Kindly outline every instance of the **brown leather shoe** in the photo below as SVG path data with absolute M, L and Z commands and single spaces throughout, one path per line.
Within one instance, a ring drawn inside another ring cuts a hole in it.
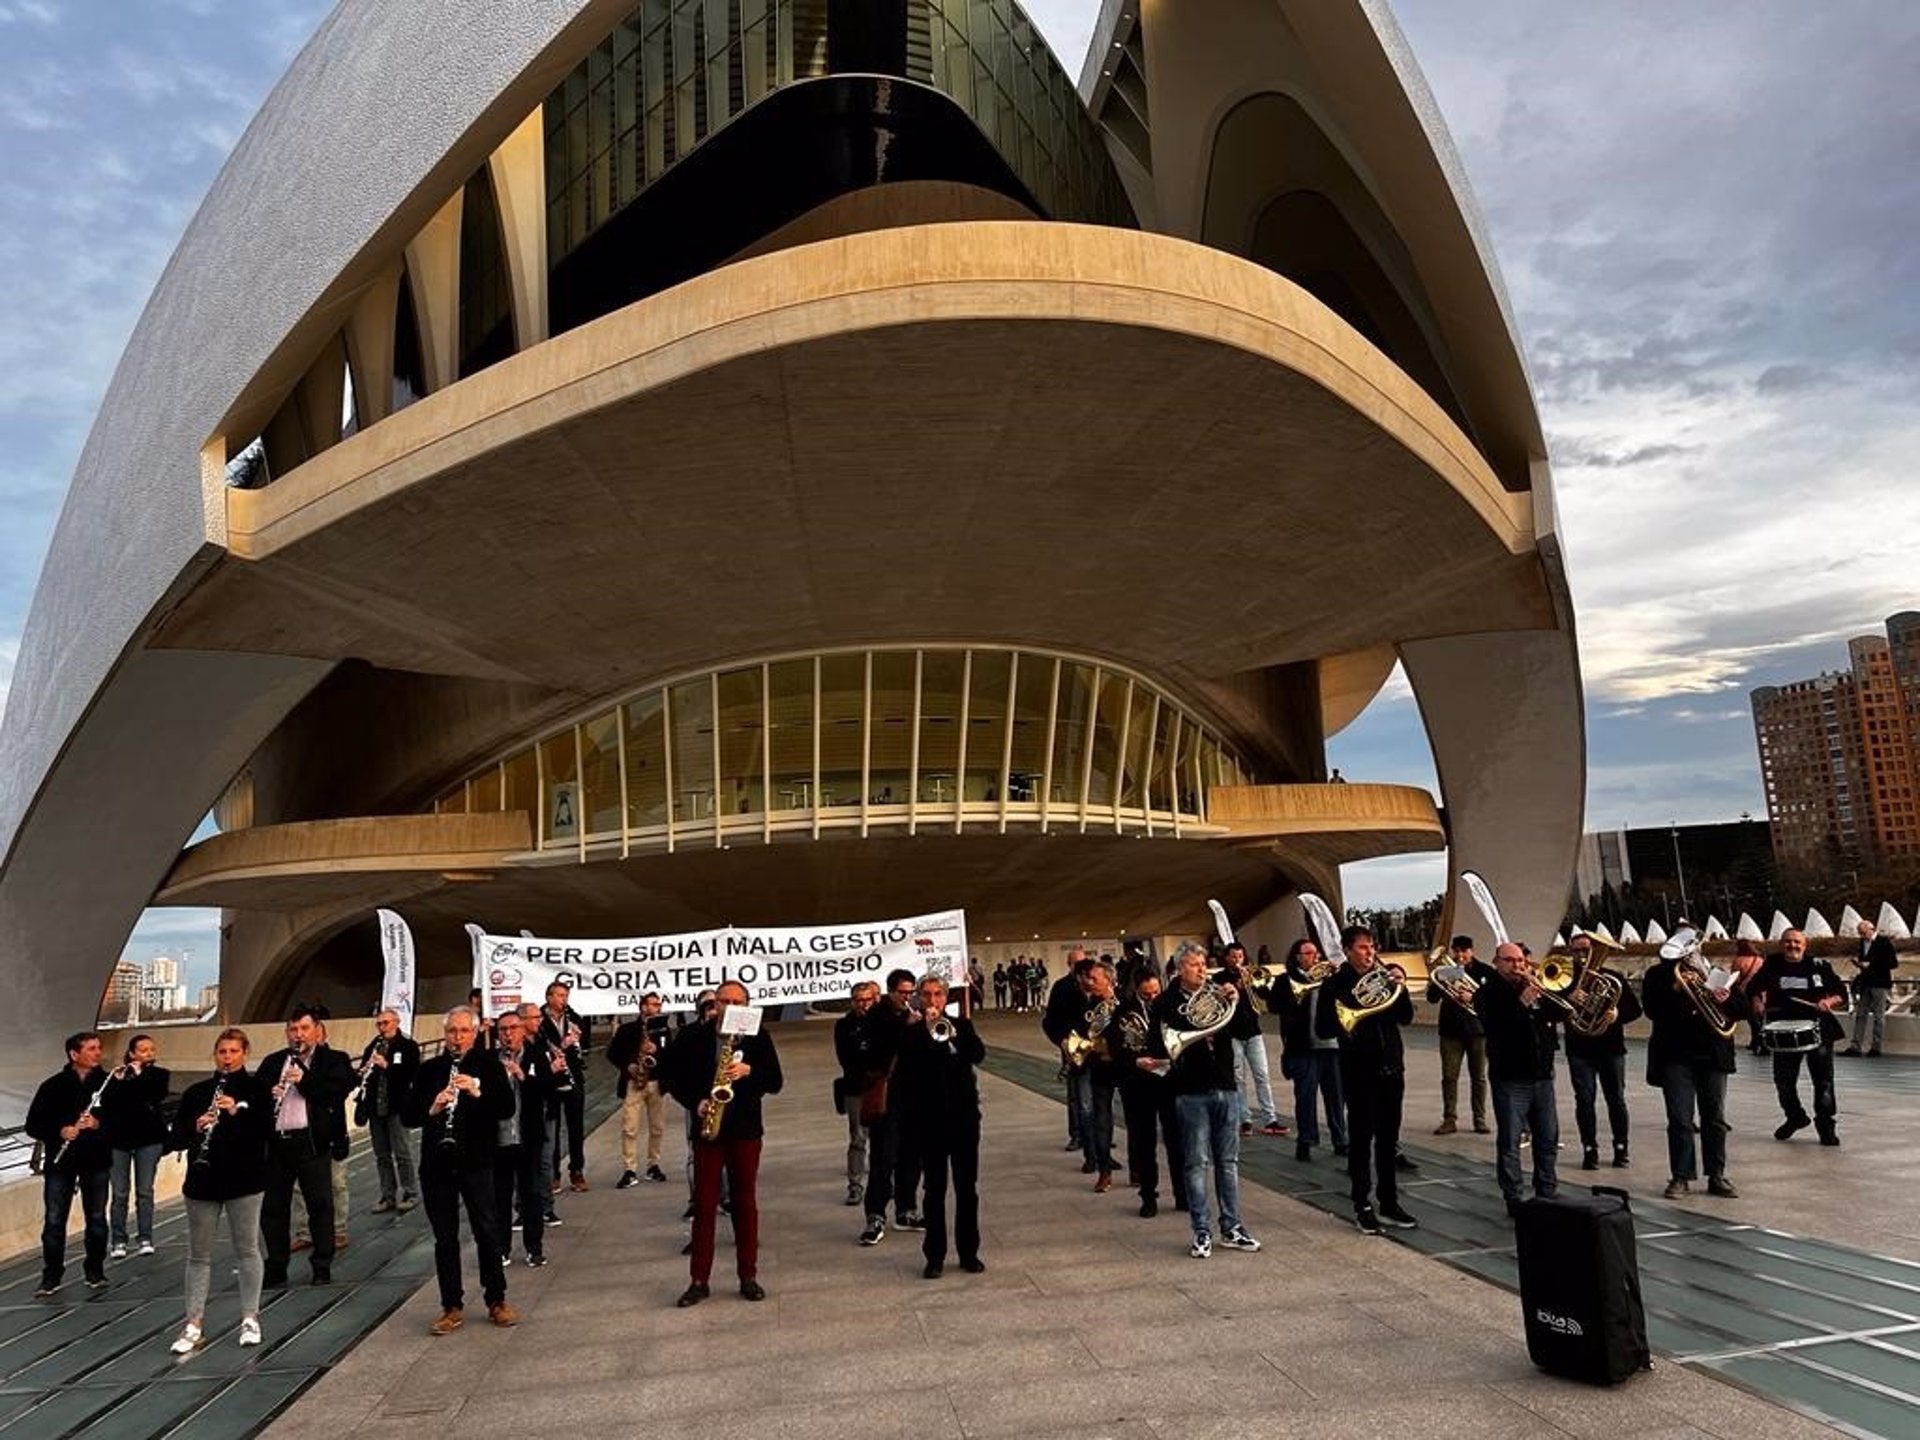
M 1096 1193 L 1108 1193 L 1112 1188 L 1112 1173 L 1107 1171 L 1100 1171 L 1093 1188 Z
M 1457 1123 L 1451 1119 L 1445 1119 L 1434 1129 L 1433 1134 L 1437 1136 L 1450 1135 L 1457 1133 Z
M 570 1188 L 577 1193 L 586 1192 L 591 1188 L 584 1174 L 576 1172 L 570 1178 Z
M 520 1318 L 510 1305 L 503 1301 L 488 1306 L 488 1318 L 495 1326 L 510 1327 L 518 1324 Z
M 458 1307 L 451 1307 L 443 1310 L 440 1316 L 429 1325 L 429 1333 L 435 1336 L 444 1336 L 452 1333 L 464 1324 L 463 1310 Z

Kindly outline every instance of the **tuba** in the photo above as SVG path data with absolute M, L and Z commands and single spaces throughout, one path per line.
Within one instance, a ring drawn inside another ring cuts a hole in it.
M 1727 1016 L 1708 986 L 1704 958 L 1699 937 L 1689 928 L 1677 932 L 1660 947 L 1659 958 L 1673 962 L 1674 985 L 1694 1006 L 1702 1018 L 1721 1040 L 1732 1040 L 1737 1027 L 1735 1021 Z
M 1360 1022 L 1394 1006 L 1405 992 L 1404 976 L 1393 967 L 1377 962 L 1372 968 L 1358 974 L 1352 993 L 1352 1004 L 1342 998 L 1335 1001 L 1335 1017 L 1342 1030 L 1350 1035 Z
M 1208 981 L 1202 988 L 1186 998 L 1179 1009 L 1179 1014 L 1195 1028 L 1181 1030 L 1162 1024 L 1161 1035 L 1169 1064 L 1177 1061 L 1186 1050 L 1226 1028 L 1231 1021 L 1237 1004 L 1227 1002 L 1218 986 Z

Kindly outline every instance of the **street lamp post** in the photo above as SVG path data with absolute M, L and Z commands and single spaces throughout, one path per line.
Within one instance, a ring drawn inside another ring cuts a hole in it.
M 1670 831 L 1676 867 L 1676 876 L 1680 893 L 1680 901 L 1683 914 L 1688 911 L 1689 907 L 1678 835 L 1677 821 L 1670 821 Z

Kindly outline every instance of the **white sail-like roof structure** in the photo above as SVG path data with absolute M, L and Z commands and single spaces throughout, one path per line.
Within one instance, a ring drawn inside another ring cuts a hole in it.
M 1759 941 L 1766 938 L 1757 923 L 1747 912 L 1741 912 L 1736 925 L 1735 938 Z
M 1710 914 L 1702 934 L 1704 940 L 1724 940 L 1730 937 L 1724 925 L 1717 917 Z
M 1833 938 L 1835 932 L 1833 928 L 1817 908 L 1810 908 L 1806 921 L 1801 928 L 1808 938 Z
M 1792 923 L 1784 913 L 1776 909 L 1766 937 L 1769 942 L 1778 941 L 1788 929 L 1794 928 Z
M 1894 940 L 1909 939 L 1912 933 L 1898 910 L 1889 902 L 1883 902 L 1880 908 L 1876 928 L 1878 933 Z

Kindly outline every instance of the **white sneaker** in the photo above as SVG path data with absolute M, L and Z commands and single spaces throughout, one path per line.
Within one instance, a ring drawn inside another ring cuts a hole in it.
M 1243 1226 L 1235 1226 L 1224 1235 L 1223 1243 L 1230 1248 L 1251 1253 L 1261 1250 L 1261 1243 L 1247 1232 Z
M 138 1251 L 139 1256 L 152 1256 L 155 1252 L 155 1247 L 152 1241 L 147 1240 L 139 1242 Z
M 203 1333 L 200 1325 L 189 1323 L 184 1326 L 180 1336 L 170 1345 L 171 1353 L 182 1356 L 192 1353 L 200 1347 L 203 1342 Z
M 123 1243 L 116 1243 L 109 1249 L 109 1258 L 114 1259 L 126 1258 L 128 1254 L 128 1247 Z
M 258 1346 L 263 1339 L 260 1324 L 257 1318 L 244 1318 L 240 1326 L 238 1340 L 240 1347 Z
M 1189 1251 L 1191 1257 L 1197 1259 L 1206 1259 L 1211 1257 L 1212 1251 L 1211 1235 L 1206 1232 L 1202 1232 L 1194 1238 Z

